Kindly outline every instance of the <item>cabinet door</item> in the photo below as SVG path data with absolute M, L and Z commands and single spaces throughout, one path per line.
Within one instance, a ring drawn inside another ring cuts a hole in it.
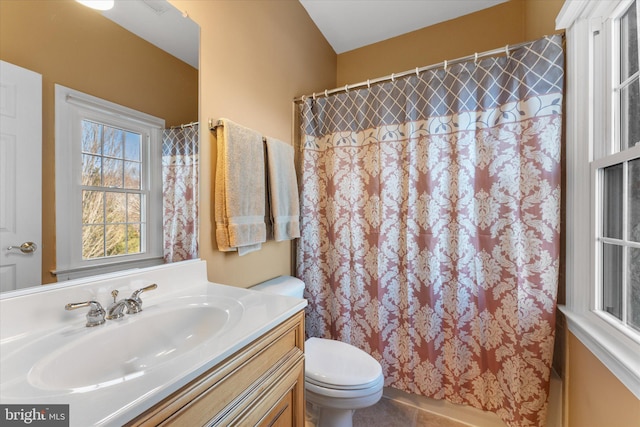
M 294 400 L 294 390 L 290 390 L 280 401 L 266 416 L 264 420 L 257 425 L 260 427 L 295 427 L 294 410 L 293 404 Z
M 296 362 L 288 367 L 278 375 L 272 377 L 272 381 L 263 385 L 267 386 L 262 394 L 241 414 L 237 417 L 230 418 L 230 425 L 239 426 L 269 426 L 304 427 L 304 358 L 297 358 Z

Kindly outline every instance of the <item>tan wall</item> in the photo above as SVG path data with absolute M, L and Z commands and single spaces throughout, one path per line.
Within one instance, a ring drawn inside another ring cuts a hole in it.
M 273 1 L 223 1 L 169 0 L 179 9 L 186 12 L 201 26 L 200 79 L 201 90 L 200 121 L 206 123 L 209 118 L 217 119 L 223 117 L 287 142 L 292 142 L 292 101 L 296 96 L 335 86 L 336 55 L 312 22 L 298 1 L 289 0 Z M 213 212 L 214 200 L 213 195 L 216 158 L 216 141 L 212 133 L 203 126 L 201 145 L 200 257 L 207 261 L 209 279 L 216 282 L 244 287 L 280 275 L 288 275 L 294 273 L 293 246 L 290 242 L 266 242 L 261 250 L 241 257 L 236 253 L 224 253 L 217 250 L 214 233 Z
M 524 4 L 524 37 L 523 41 L 532 40 L 551 34 L 562 32 L 555 29 L 555 20 L 564 3 L 564 0 L 523 0 Z
M 565 395 L 567 401 L 565 405 L 566 415 L 568 422 L 567 427 L 628 427 L 640 425 L 640 402 L 570 331 L 565 331 L 567 336 L 566 355 Z
M 42 283 L 55 282 L 55 277 L 48 272 L 56 267 L 55 205 L 54 84 L 59 84 L 165 119 L 167 126 L 191 122 L 198 119 L 198 74 L 197 70 L 136 36 L 90 9 L 72 0 L 29 1 L 25 0 L 0 0 L 0 59 L 34 71 L 43 75 L 43 241 Z
M 383 76 L 449 60 L 504 46 L 538 38 L 555 32 L 555 17 L 563 4 L 563 0 L 511 0 L 500 5 L 425 28 L 378 43 L 338 55 L 337 86 L 356 83 Z

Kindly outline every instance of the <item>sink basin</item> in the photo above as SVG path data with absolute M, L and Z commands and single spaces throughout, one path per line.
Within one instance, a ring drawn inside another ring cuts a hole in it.
M 152 306 L 137 314 L 124 316 L 121 320 L 109 321 L 101 326 L 83 331 L 84 336 L 73 339 L 38 360 L 29 371 L 28 380 L 31 385 L 44 390 L 70 390 L 74 392 L 84 392 L 115 385 L 137 378 L 166 363 L 187 354 L 198 347 L 211 341 L 242 315 L 242 305 L 234 299 L 202 297 L 179 298 L 163 306 Z

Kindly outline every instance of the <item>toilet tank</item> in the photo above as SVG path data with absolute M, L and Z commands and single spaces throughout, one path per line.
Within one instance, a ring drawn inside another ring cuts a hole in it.
M 295 277 L 289 276 L 281 276 L 262 282 L 250 288 L 252 290 L 256 290 L 281 295 L 303 298 L 304 282 Z

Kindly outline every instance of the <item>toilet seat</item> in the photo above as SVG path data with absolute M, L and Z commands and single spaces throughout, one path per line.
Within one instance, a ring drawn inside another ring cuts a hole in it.
M 318 394 L 321 394 L 328 397 L 345 398 L 355 398 L 362 397 L 378 393 L 382 390 L 384 383 L 384 378 L 382 375 L 369 384 L 362 386 L 344 387 L 331 384 L 319 383 L 309 380 L 309 378 L 305 378 L 305 388 Z
M 305 343 L 305 377 L 308 384 L 328 389 L 339 390 L 361 390 L 379 387 L 384 380 L 380 364 L 367 353 L 349 344 L 338 341 L 320 338 L 309 338 Z
M 372 381 L 365 384 L 349 385 L 338 385 L 321 381 L 315 379 L 305 375 L 306 384 L 313 385 L 317 387 L 329 389 L 350 391 L 351 390 L 355 391 L 359 390 L 363 390 L 371 388 L 377 388 L 384 382 L 384 378 L 382 374 Z

